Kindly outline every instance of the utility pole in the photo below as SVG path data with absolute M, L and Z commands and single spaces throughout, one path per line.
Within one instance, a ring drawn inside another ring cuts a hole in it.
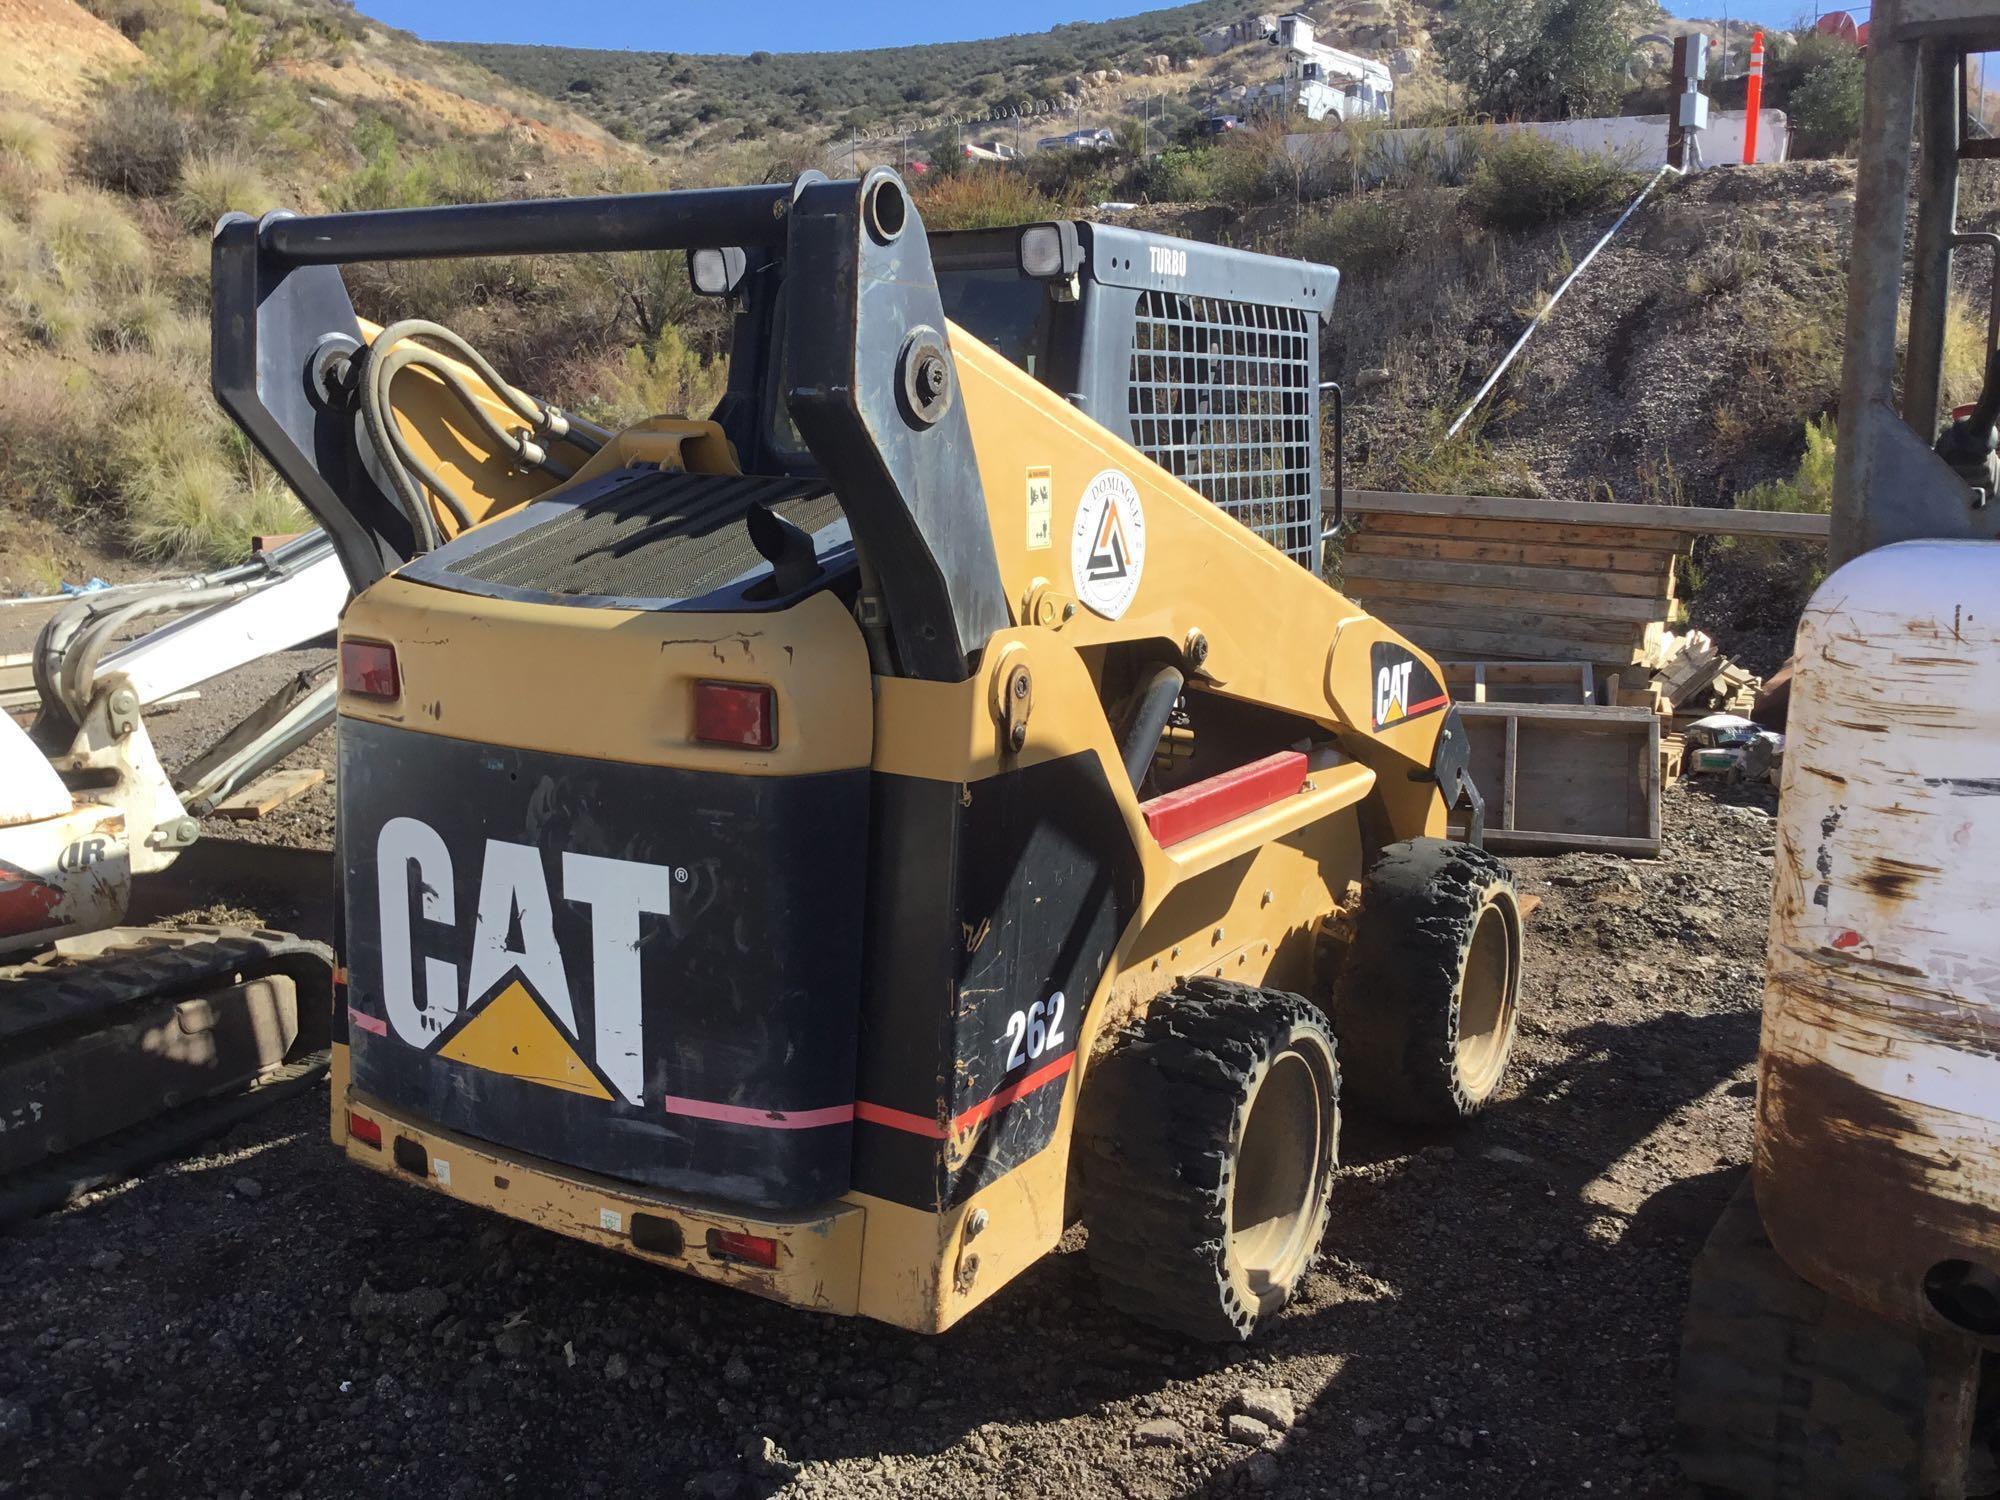
M 1672 76 L 1667 159 L 1669 165 L 1684 170 L 1695 170 L 1701 165 L 1699 135 L 1707 123 L 1708 99 L 1700 92 L 1706 70 L 1708 38 L 1699 33 L 1689 33 L 1675 39 Z

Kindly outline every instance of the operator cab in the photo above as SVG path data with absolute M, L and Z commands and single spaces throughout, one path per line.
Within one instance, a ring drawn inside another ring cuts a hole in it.
M 1340 274 L 1331 267 L 1086 221 L 1061 221 L 1006 228 L 936 232 L 929 238 L 946 317 L 1127 441 L 1297 562 L 1318 572 L 1321 524 L 1319 332 L 1331 314 Z M 756 273 L 729 274 L 742 261 L 731 252 L 697 252 L 690 265 L 697 292 L 739 298 L 729 391 L 715 413 L 751 472 L 816 473 L 816 464 L 782 399 L 789 378 L 771 352 L 785 347 L 787 310 L 779 293 L 783 267 L 775 261 Z

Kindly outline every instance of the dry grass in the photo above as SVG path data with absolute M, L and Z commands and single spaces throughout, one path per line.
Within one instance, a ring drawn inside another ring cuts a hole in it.
M 25 222 L 0 219 L 0 306 L 23 335 L 47 347 L 75 351 L 102 339 L 125 344 L 158 313 L 148 279 L 149 248 L 138 227 L 116 199 L 95 189 L 75 187 L 38 193 L 24 212 Z
M 976 167 L 926 186 L 917 199 L 919 211 L 927 229 L 971 229 L 1008 226 L 1058 217 L 1061 212 L 1056 203 L 1037 190 L 1021 173 L 1003 168 Z
M 298 504 L 254 458 L 208 397 L 204 381 L 178 361 L 155 353 L 123 353 L 86 363 L 50 354 L 29 356 L 0 370 L 0 495 L 124 544 L 137 556 L 168 564 L 209 564 L 239 561 L 258 532 L 297 530 L 308 524 Z
M 1366 476 L 1370 486 L 1427 494 L 1484 495 L 1536 497 L 1543 493 L 1525 462 L 1503 446 L 1489 443 L 1481 433 L 1487 418 L 1478 414 L 1454 436 L 1447 433 L 1456 413 L 1434 407 L 1422 413 L 1413 439 L 1397 444 L 1379 475 Z
M 1843 300 L 1837 281 L 1813 287 L 1807 297 L 1795 298 L 1766 289 L 1753 305 L 1734 315 L 1757 318 L 1764 339 L 1747 357 L 1739 377 L 1728 385 L 1714 416 L 1714 435 L 1724 452 L 1782 441 L 1796 431 L 1801 412 L 1809 416 L 1830 409 L 1837 396 L 1842 356 Z
M 276 203 L 277 195 L 254 158 L 235 148 L 220 148 L 200 153 L 183 162 L 172 204 L 182 223 L 191 230 L 208 232 L 226 212 L 237 211 L 259 215 Z
M 121 203 L 109 193 L 84 186 L 42 194 L 30 212 L 28 226 L 46 271 L 67 287 L 104 289 L 137 284 L 143 276 L 149 255 L 145 239 Z
M 255 535 L 301 531 L 312 523 L 290 492 L 248 454 L 230 451 L 231 445 L 190 450 L 173 448 L 158 451 L 157 462 L 139 468 L 126 495 L 126 540 L 131 551 L 141 558 L 167 563 L 237 561 L 248 555 Z
M 1303 215 L 1291 236 L 1291 252 L 1307 260 L 1331 264 L 1348 276 L 1370 277 L 1391 271 L 1414 255 L 1425 254 L 1443 237 L 1456 238 L 1457 195 L 1441 189 L 1373 193 L 1333 200 Z
M 61 146 L 53 127 L 36 116 L 19 111 L 0 112 L 0 163 L 30 181 L 45 181 L 56 176 L 62 165 Z

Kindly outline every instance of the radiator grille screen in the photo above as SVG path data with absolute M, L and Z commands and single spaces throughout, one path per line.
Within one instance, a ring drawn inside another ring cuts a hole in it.
M 1239 302 L 1154 290 L 1141 293 L 1135 323 L 1128 410 L 1136 447 L 1288 556 L 1317 573 L 1320 562 L 1316 446 L 1312 429 L 1315 362 L 1312 319 L 1304 309 Z

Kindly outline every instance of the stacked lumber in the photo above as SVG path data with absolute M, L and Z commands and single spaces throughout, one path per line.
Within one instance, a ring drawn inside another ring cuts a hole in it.
M 1685 610 L 1675 597 L 1675 562 L 1682 539 L 1675 534 L 1615 528 L 1372 513 L 1342 549 L 1343 591 L 1436 656 L 1485 661 L 1512 659 L 1584 663 L 1611 670 L 1636 664 Z
M 1680 559 L 1699 533 L 1752 534 L 1816 540 L 1826 535 L 1826 517 L 1667 506 L 1360 491 L 1346 497 L 1357 528 L 1341 546 L 1342 590 L 1435 656 L 1462 662 L 1522 661 L 1590 663 L 1601 678 L 1615 672 L 1642 679 L 1632 670 L 1663 654 L 1686 612 L 1676 594 Z

